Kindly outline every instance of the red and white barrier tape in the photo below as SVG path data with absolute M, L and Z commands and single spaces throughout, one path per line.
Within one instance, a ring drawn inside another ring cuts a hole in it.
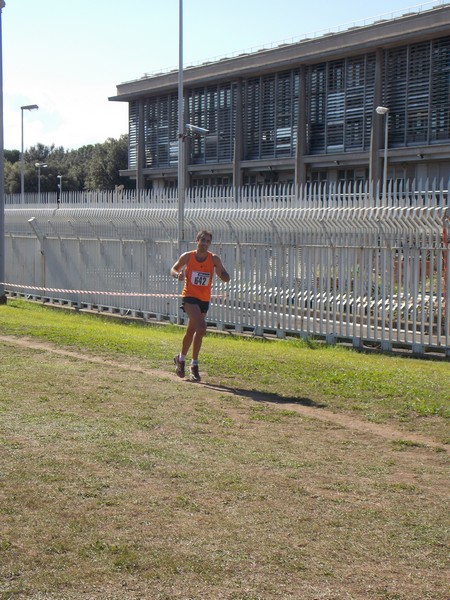
M 52 288 L 25 285 L 21 285 L 4 282 L 0 283 L 8 288 L 16 288 L 32 292 L 36 291 L 45 292 L 61 293 L 80 294 L 86 295 L 91 294 L 96 295 L 115 296 L 138 297 L 147 297 L 170 298 L 179 298 L 181 294 L 160 294 L 150 293 L 130 292 L 108 291 L 102 291 L 80 290 L 74 289 Z M 213 295 L 212 298 L 221 298 L 224 296 Z

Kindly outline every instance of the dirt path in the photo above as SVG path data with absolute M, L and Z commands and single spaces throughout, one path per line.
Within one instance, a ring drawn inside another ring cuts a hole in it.
M 295 411 L 304 416 L 322 421 L 333 423 L 347 429 L 357 431 L 361 433 L 379 436 L 391 441 L 402 440 L 434 448 L 446 449 L 446 445 L 437 442 L 419 434 L 403 431 L 390 425 L 372 423 L 358 419 L 351 415 L 340 413 L 335 413 L 326 409 L 302 405 L 288 401 L 281 403 L 279 398 L 266 393 L 248 392 L 245 396 L 250 397 L 256 401 L 273 406 L 278 406 L 284 410 Z M 52 344 L 25 337 L 19 338 L 11 336 L 0 336 L 0 342 L 52 353 L 58 355 L 72 358 L 92 363 L 111 366 L 125 370 L 153 376 L 164 377 L 175 382 L 181 381 L 173 372 L 154 369 L 146 369 L 142 367 L 76 351 L 66 350 Z M 229 387 L 206 383 L 201 384 L 213 392 L 233 396 L 244 396 L 243 391 Z

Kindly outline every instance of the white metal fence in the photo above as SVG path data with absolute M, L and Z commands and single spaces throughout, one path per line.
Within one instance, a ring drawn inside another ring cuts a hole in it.
M 213 231 L 213 250 L 221 256 L 233 279 L 226 286 L 216 278 L 208 319 L 212 326 L 240 331 L 325 338 L 328 342 L 350 341 L 356 347 L 373 344 L 385 350 L 403 347 L 421 355 L 434 351 L 449 357 L 450 323 L 448 262 L 449 258 L 449 211 L 447 185 L 409 185 L 401 191 L 391 189 L 384 199 L 376 190 L 369 193 L 363 184 L 355 191 L 343 186 L 294 188 L 290 186 L 255 189 L 220 188 L 204 190 L 189 190 L 185 205 L 186 240 L 182 241 L 185 250 L 191 249 L 198 230 L 205 228 Z M 176 193 L 86 192 L 64 194 L 59 204 L 54 195 L 27 196 L 23 205 L 18 197 L 6 197 L 6 288 L 8 292 L 78 306 L 176 322 L 184 318 L 179 309 L 180 285 L 169 276 L 169 269 L 177 257 L 178 202 Z

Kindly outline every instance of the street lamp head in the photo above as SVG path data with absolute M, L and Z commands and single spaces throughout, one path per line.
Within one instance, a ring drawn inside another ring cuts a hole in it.
M 4 0 L 0 0 L 0 12 L 4 7 L 5 9 L 6 4 Z
M 43 168 L 47 167 L 47 164 L 45 163 L 36 162 L 35 165 L 35 167 L 39 168 Z
M 209 134 L 209 130 L 205 128 L 193 125 L 194 124 L 186 124 L 185 126 L 185 130 L 187 135 L 200 136 L 205 136 Z
M 382 106 L 378 106 L 376 109 L 376 113 L 380 115 L 384 115 L 388 113 L 390 108 Z
M 39 108 L 38 105 L 34 104 L 30 105 L 27 105 L 21 106 L 21 110 L 37 110 Z

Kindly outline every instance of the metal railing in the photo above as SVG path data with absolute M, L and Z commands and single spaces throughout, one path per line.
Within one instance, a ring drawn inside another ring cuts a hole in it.
M 386 198 L 366 191 L 364 184 L 351 192 L 347 186 L 310 187 L 220 188 L 189 191 L 185 203 L 185 250 L 192 249 L 197 231 L 204 228 L 213 230 L 213 250 L 219 254 L 233 277 L 228 285 L 216 280 L 208 318 L 211 325 L 240 332 L 322 338 L 331 343 L 347 341 L 358 347 L 373 345 L 387 351 L 402 347 L 420 355 L 432 352 L 450 356 L 450 324 L 448 263 L 449 257 L 449 216 L 447 186 L 411 186 L 401 192 L 390 190 Z M 92 192 L 67 194 L 59 204 L 47 197 L 40 203 L 15 203 L 7 196 L 5 213 L 6 289 L 10 295 L 24 295 L 83 308 L 116 312 L 143 318 L 184 322 L 179 310 L 179 286 L 168 274 L 177 256 L 178 199 L 175 192 L 137 193 Z

